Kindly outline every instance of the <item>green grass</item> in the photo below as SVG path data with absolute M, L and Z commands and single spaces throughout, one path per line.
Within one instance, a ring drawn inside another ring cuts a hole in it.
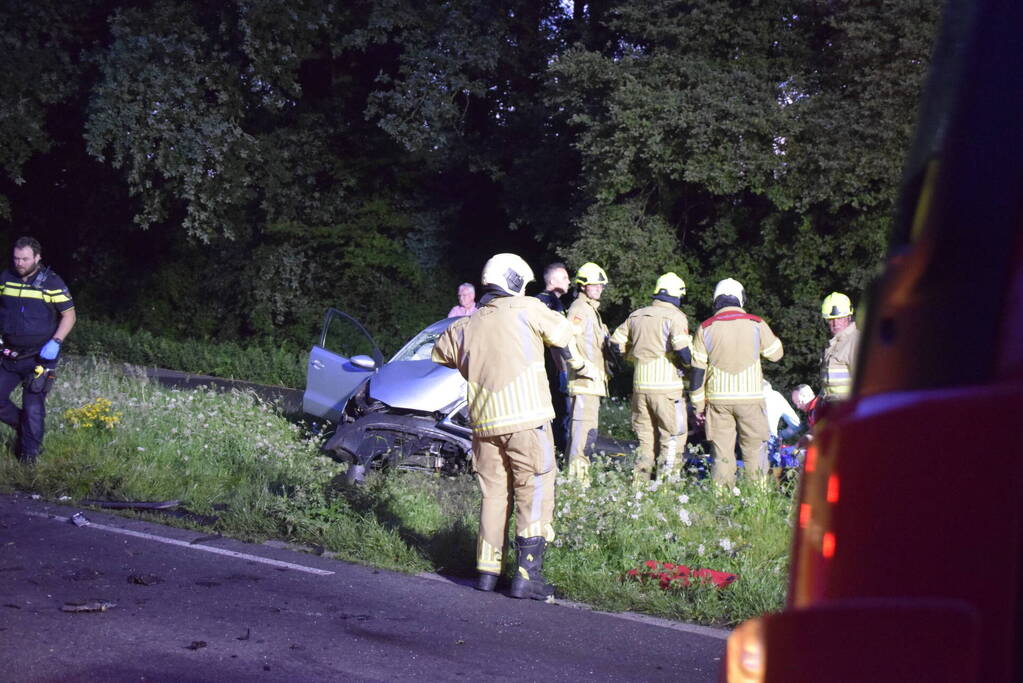
M 408 572 L 435 571 L 472 576 L 480 495 L 473 477 L 448 478 L 417 472 L 371 472 L 363 488 L 353 489 L 343 484 L 343 467 L 319 454 L 319 441 L 300 426 L 287 421 L 251 393 L 167 389 L 139 377 L 127 377 L 103 360 L 65 362 L 48 404 L 48 430 L 43 454 L 36 468 L 21 467 L 8 453 L 0 457 L 0 488 L 37 492 L 51 499 L 180 500 L 191 513 L 216 516 L 215 531 L 249 540 L 273 538 L 321 546 L 345 559 Z M 727 625 L 782 606 L 792 500 L 780 487 L 746 485 L 729 492 L 692 477 L 633 491 L 627 458 L 596 462 L 590 489 L 560 479 L 555 524 L 557 535 L 549 552 L 546 572 L 564 597 L 609 610 L 632 610 L 706 624 Z M 738 573 L 739 580 L 724 590 L 699 585 L 670 590 L 624 579 L 626 572 L 650 559 Z M 117 419 L 111 429 L 98 426 L 74 427 L 101 415 Z M 0 426 L 0 446 L 10 450 L 11 430 Z M 607 401 L 613 419 L 621 419 L 622 405 Z M 153 517 L 167 523 L 195 525 L 187 519 Z
M 217 342 L 199 339 L 179 340 L 156 336 L 149 332 L 95 319 L 80 318 L 65 345 L 64 352 L 68 354 L 99 357 L 143 366 L 167 368 L 193 373 L 296 388 L 304 386 L 308 349 L 295 349 L 264 338 L 243 345 L 233 342 Z

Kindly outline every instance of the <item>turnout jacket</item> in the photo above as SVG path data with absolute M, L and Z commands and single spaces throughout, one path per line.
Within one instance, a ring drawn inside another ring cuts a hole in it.
M 570 396 L 585 395 L 608 396 L 605 356 L 605 342 L 608 337 L 608 329 L 598 313 L 599 301 L 590 298 L 580 290 L 577 297 L 567 311 L 567 317 L 574 330 L 576 343 L 584 358 L 596 368 L 596 379 L 579 377 L 572 373 L 568 383 L 568 392 Z
M 856 354 L 859 340 L 859 332 L 854 321 L 850 323 L 846 328 L 831 338 L 828 346 L 824 351 L 821 364 L 822 372 L 822 390 L 824 398 L 828 401 L 843 400 L 849 397 L 852 387 Z
M 552 421 L 554 414 L 544 363 L 544 345 L 562 347 L 571 346 L 573 330 L 564 317 L 550 310 L 534 296 L 494 297 L 470 317 L 460 318 L 441 335 L 433 349 L 432 360 L 436 363 L 457 369 L 468 383 L 468 408 L 474 434 L 478 436 L 499 436 L 537 427 Z
M 723 307 L 713 316 L 702 323 L 694 336 L 693 351 L 693 367 L 706 369 L 703 385 L 691 389 L 691 401 L 698 412 L 703 411 L 706 401 L 722 405 L 730 405 L 763 401 L 763 378 L 760 358 L 764 357 L 771 361 L 778 361 L 783 355 L 782 343 L 775 335 L 767 323 L 758 317 L 747 313 L 741 307 Z
M 636 310 L 616 329 L 611 337 L 611 342 L 624 351 L 626 358 L 635 364 L 633 391 L 645 393 L 667 393 L 684 389 L 683 373 L 675 364 L 675 353 L 691 346 L 687 317 L 678 307 L 665 301 L 656 300 L 650 305 Z
M 17 350 L 37 349 L 51 339 L 58 326 L 60 313 L 74 307 L 71 296 L 64 281 L 48 267 L 41 267 L 25 282 L 12 269 L 5 269 L 0 275 L 2 286 L 0 290 L 0 323 L 4 345 Z

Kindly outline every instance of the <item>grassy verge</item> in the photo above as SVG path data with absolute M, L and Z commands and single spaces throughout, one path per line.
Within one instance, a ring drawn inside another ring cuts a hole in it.
M 365 488 L 353 490 L 341 485 L 342 467 L 319 455 L 317 440 L 250 394 L 166 389 L 138 377 L 126 377 L 100 360 L 66 364 L 48 401 L 48 430 L 44 453 L 35 469 L 23 468 L 9 455 L 0 456 L 0 488 L 34 491 L 50 498 L 133 500 L 180 499 L 191 512 L 218 517 L 214 527 L 219 532 L 254 541 L 270 537 L 322 546 L 346 559 L 409 572 L 429 570 L 469 575 L 473 573 L 479 494 L 472 477 L 451 479 L 415 472 L 372 473 Z M 690 478 L 634 492 L 627 463 L 607 461 L 595 463 L 593 484 L 589 489 L 561 480 L 555 522 L 558 535 L 548 556 L 547 573 L 565 597 L 615 611 L 627 609 L 707 624 L 730 625 L 755 614 L 780 607 L 783 593 L 791 500 L 780 488 L 747 486 L 728 492 Z M 738 573 L 741 578 L 725 590 L 699 585 L 662 590 L 658 585 L 625 580 L 626 573 L 650 559 Z M 0 446 L 10 447 L 11 430 L 0 427 Z M 187 525 L 187 520 L 160 520 Z

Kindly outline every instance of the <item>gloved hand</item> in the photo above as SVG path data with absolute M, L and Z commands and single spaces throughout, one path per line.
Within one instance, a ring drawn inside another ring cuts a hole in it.
M 43 346 L 39 352 L 39 357 L 45 360 L 55 360 L 59 355 L 61 348 L 61 344 L 52 338 Z
M 596 366 L 587 359 L 583 361 L 579 367 L 573 369 L 574 373 L 577 378 L 597 381 L 599 375 Z

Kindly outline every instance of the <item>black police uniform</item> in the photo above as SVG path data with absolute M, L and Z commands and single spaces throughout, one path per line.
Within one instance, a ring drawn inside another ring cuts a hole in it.
M 3 343 L 0 359 L 0 420 L 14 428 L 17 433 L 16 454 L 22 461 L 34 461 L 40 450 L 44 433 L 45 409 L 45 396 L 51 386 L 56 360 L 48 361 L 39 358 L 38 352 L 55 334 L 62 313 L 75 305 L 64 281 L 48 267 L 41 267 L 25 282 L 11 269 L 4 270 L 0 277 L 0 320 Z M 22 408 L 18 409 L 9 396 L 20 382 L 23 386 Z M 42 376 L 37 370 L 38 366 L 43 368 Z
M 547 348 L 545 354 L 545 367 L 548 379 L 555 415 L 553 423 L 553 434 L 556 448 L 564 452 L 567 445 L 568 423 L 568 412 L 569 398 L 564 387 L 561 386 L 561 373 L 563 369 L 563 364 L 560 359 L 555 357 L 551 348 Z M 564 315 L 565 309 L 560 296 L 552 291 L 545 290 L 535 295 L 550 309 Z

